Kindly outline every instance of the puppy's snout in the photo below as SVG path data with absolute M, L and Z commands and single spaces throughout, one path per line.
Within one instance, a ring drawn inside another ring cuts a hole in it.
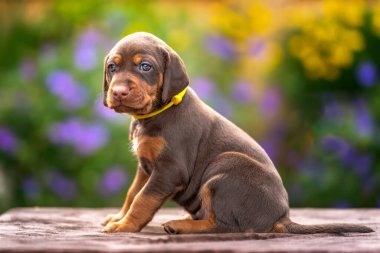
M 128 97 L 129 93 L 129 88 L 127 86 L 123 86 L 119 85 L 120 86 L 113 87 L 112 92 L 113 98 L 118 100 L 122 100 Z

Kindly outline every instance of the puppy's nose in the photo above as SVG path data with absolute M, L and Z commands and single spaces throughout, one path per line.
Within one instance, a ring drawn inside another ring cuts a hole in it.
M 128 87 L 124 86 L 115 86 L 117 87 L 113 87 L 112 92 L 114 98 L 120 100 L 124 99 L 129 95 L 129 91 Z

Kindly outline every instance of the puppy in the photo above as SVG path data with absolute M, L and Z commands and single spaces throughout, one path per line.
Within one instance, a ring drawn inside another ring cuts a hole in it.
M 238 232 L 313 233 L 372 232 L 370 228 L 364 226 L 347 224 L 315 225 L 302 225 L 292 222 L 289 218 L 288 196 L 278 173 L 265 151 L 246 133 L 201 101 L 189 86 L 189 78 L 182 60 L 166 43 L 150 34 L 141 32 L 129 35 L 118 42 L 105 58 L 104 65 L 104 105 L 119 113 L 126 113 L 132 115 L 133 119 L 130 126 L 130 138 L 132 149 L 138 160 L 137 172 L 120 212 L 105 219 L 103 232 L 139 232 L 150 220 L 167 199 L 172 199 L 184 208 L 190 215 L 187 219 L 170 221 L 162 225 L 168 234 L 226 232 Z

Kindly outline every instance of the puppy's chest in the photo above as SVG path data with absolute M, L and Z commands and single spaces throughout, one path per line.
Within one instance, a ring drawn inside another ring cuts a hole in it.
M 164 138 L 160 136 L 151 136 L 146 133 L 140 126 L 136 126 L 133 130 L 131 136 L 131 149 L 134 154 L 139 158 L 139 160 L 145 159 L 149 162 L 154 162 L 160 155 L 163 151 L 165 147 L 166 143 Z
M 131 150 L 136 156 L 137 154 L 137 152 L 139 144 L 138 136 L 134 136 L 132 140 Z

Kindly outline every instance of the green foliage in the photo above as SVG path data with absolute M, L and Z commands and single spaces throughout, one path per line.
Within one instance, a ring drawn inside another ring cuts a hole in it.
M 277 80 L 287 102 L 287 109 L 292 112 L 291 119 L 285 124 L 287 135 L 283 144 L 288 151 L 292 152 L 293 159 L 286 156 L 282 157 L 281 165 L 283 170 L 294 177 L 288 183 L 295 184 L 300 181 L 303 192 L 292 204 L 297 205 L 320 206 L 357 207 L 374 206 L 379 205 L 379 167 L 380 161 L 377 155 L 380 151 L 379 146 L 379 124 L 380 120 L 378 103 L 379 91 L 378 65 L 380 67 L 380 56 L 376 47 L 380 42 L 380 37 L 374 33 L 372 20 L 379 14 L 367 11 L 362 16 L 363 21 L 362 25 L 355 28 L 362 38 L 364 46 L 362 50 L 353 53 L 350 64 L 343 66 L 339 74 L 331 78 L 318 77 L 309 73 L 305 67 L 313 56 L 308 55 L 303 59 L 288 46 L 296 35 L 306 38 L 306 34 L 316 30 L 325 17 L 322 13 L 312 30 L 290 29 L 282 42 L 284 50 L 284 56 L 280 64 L 272 74 L 272 79 Z M 338 24 L 345 29 L 351 26 L 343 22 Z M 317 40 L 314 45 L 325 48 L 327 44 L 319 44 Z M 349 40 L 341 43 L 350 44 Z M 300 158 L 295 162 L 294 157 Z

